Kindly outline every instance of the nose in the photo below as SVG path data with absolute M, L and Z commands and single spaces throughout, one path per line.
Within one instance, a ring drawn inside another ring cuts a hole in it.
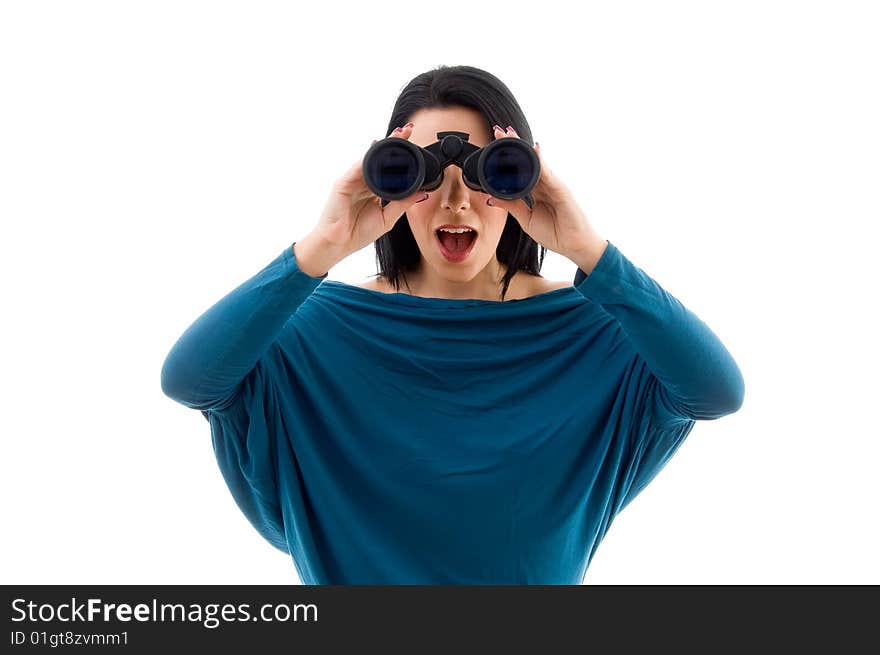
M 452 212 L 462 212 L 467 211 L 470 207 L 470 189 L 463 182 L 461 169 L 457 166 L 451 165 L 444 170 L 444 180 L 441 186 L 441 207 Z

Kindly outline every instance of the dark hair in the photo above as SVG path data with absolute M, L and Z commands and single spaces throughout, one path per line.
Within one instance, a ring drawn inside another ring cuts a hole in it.
M 441 66 L 412 78 L 403 89 L 395 103 L 386 133 L 406 123 L 420 109 L 462 106 L 474 109 L 482 113 L 486 120 L 489 133 L 493 133 L 493 125 L 512 126 L 522 140 L 534 146 L 530 127 L 518 103 L 506 85 L 499 79 L 486 71 L 470 66 Z M 376 257 L 380 275 L 400 289 L 400 275 L 406 280 L 405 272 L 414 270 L 422 256 L 404 213 L 391 230 L 375 241 Z M 503 278 L 502 301 L 514 274 L 520 269 L 534 275 L 539 275 L 546 250 L 524 232 L 515 218 L 508 213 L 505 226 L 496 249 L 496 258 L 508 268 Z

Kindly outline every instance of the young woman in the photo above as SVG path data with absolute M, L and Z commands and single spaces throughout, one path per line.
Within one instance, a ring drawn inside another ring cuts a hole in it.
M 594 230 L 568 190 L 543 159 L 531 209 L 522 201 L 502 201 L 465 186 L 458 166 L 447 167 L 440 188 L 383 205 L 364 183 L 360 160 L 337 181 L 316 226 L 198 318 L 170 350 L 162 370 L 162 391 L 179 403 L 201 411 L 210 424 L 217 463 L 238 506 L 265 539 L 291 556 L 304 584 L 578 584 L 614 517 L 650 482 L 690 433 L 696 420 L 716 419 L 740 408 L 745 385 L 738 366 L 716 335 L 695 315 Z M 476 146 L 501 138 L 533 140 L 519 105 L 501 80 L 475 67 L 438 68 L 413 78 L 397 100 L 389 126 L 390 133 L 426 147 L 444 130 L 465 131 Z M 338 261 L 374 242 L 381 274 L 374 280 L 355 286 L 326 278 Z M 539 275 L 545 247 L 562 254 L 579 267 L 574 284 L 550 281 Z M 468 254 L 449 258 L 453 241 L 461 241 Z M 441 233 L 441 227 L 470 228 L 470 236 Z

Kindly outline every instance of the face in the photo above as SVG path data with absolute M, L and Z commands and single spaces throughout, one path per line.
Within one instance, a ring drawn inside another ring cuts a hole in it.
M 444 169 L 442 185 L 429 193 L 428 199 L 412 206 L 406 212 L 409 225 L 421 252 L 422 258 L 419 274 L 426 277 L 438 276 L 449 282 L 468 282 L 482 276 L 487 279 L 500 277 L 501 270 L 495 253 L 507 219 L 507 210 L 486 205 L 489 194 L 472 190 L 464 184 L 461 168 L 452 163 Z M 491 128 L 481 112 L 465 107 L 455 107 L 442 109 L 421 109 L 407 119 L 415 124 L 409 141 L 424 148 L 437 141 L 437 132 L 454 130 L 468 133 L 468 143 L 483 147 L 492 140 Z M 460 261 L 451 260 L 444 255 L 437 229 L 444 225 L 466 225 L 476 230 L 476 239 L 468 255 Z

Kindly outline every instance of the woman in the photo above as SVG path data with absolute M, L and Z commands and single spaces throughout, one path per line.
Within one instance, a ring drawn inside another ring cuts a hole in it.
M 682 443 L 698 419 L 716 419 L 741 407 L 744 386 L 739 367 L 717 337 L 701 320 L 594 231 L 569 191 L 543 161 L 532 210 L 522 201 L 502 201 L 464 186 L 459 168 L 449 165 L 440 188 L 383 205 L 364 184 L 359 160 L 336 183 L 317 226 L 202 315 L 176 342 L 162 367 L 162 391 L 178 402 L 200 411 L 209 422 L 218 465 L 240 509 L 268 542 L 291 555 L 304 584 L 579 584 L 612 519 L 645 487 Z M 467 131 L 471 143 L 482 146 L 497 138 L 521 138 L 532 144 L 529 128 L 516 101 L 501 81 L 478 68 L 445 66 L 415 77 L 398 98 L 391 121 L 392 134 L 426 147 L 443 130 Z M 333 264 L 375 242 L 381 276 L 360 286 L 325 279 Z M 541 278 L 541 246 L 567 256 L 579 268 L 574 285 Z M 471 228 L 476 235 L 437 234 L 443 225 Z M 447 251 L 460 241 L 469 254 L 451 260 Z

